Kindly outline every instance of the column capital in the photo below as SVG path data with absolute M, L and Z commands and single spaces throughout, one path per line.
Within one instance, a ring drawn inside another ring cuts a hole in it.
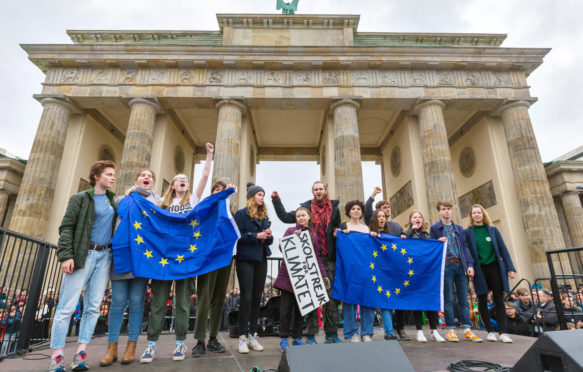
M 518 101 L 506 102 L 501 106 L 497 108 L 492 112 L 491 116 L 495 116 L 498 117 L 502 116 L 503 112 L 511 108 L 524 107 L 527 109 L 532 105 L 532 103 L 528 101 L 520 100 L 522 101 Z
M 222 106 L 227 105 L 232 105 L 240 109 L 240 110 L 243 114 L 246 110 L 246 106 L 242 100 L 235 98 L 228 98 L 224 99 L 219 99 L 215 106 L 218 111 Z
M 444 109 L 446 105 L 444 101 L 441 99 L 430 99 L 426 100 L 418 100 L 414 106 L 412 110 L 412 111 L 414 115 L 418 115 L 420 109 L 429 106 L 438 106 Z
M 35 99 L 44 107 L 48 104 L 56 104 L 60 105 L 70 111 L 70 113 L 80 113 L 81 109 L 71 101 L 68 97 L 64 95 L 50 94 L 34 94 L 33 97 Z
M 138 104 L 145 104 L 150 106 L 155 110 L 156 114 L 164 113 L 163 112 L 164 110 L 156 97 L 126 97 L 128 100 L 128 106 L 131 108 L 133 105 Z
M 355 100 L 351 98 L 340 98 L 342 97 L 334 98 L 333 96 L 330 106 L 330 111 L 334 112 L 334 109 L 340 106 L 345 105 L 351 105 L 356 108 L 357 111 L 360 107 L 360 104 Z

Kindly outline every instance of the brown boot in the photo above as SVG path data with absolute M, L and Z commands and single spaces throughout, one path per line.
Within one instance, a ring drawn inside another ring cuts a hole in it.
M 128 341 L 125 352 L 122 358 L 121 363 L 122 364 L 129 364 L 134 362 L 135 358 L 135 353 L 137 341 Z
M 100 364 L 101 367 L 109 366 L 113 364 L 117 359 L 117 348 L 118 344 L 117 342 L 113 342 L 108 344 L 108 348 L 105 356 L 101 359 Z

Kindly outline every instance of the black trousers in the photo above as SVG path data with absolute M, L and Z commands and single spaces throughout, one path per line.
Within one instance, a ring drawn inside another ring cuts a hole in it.
M 405 326 L 406 311 L 404 310 L 396 310 L 394 311 L 393 322 L 393 326 L 395 330 L 403 330 Z
M 437 329 L 438 313 L 437 311 L 425 311 L 431 331 Z M 413 311 L 415 321 L 416 329 L 421 331 L 422 327 L 423 315 L 423 311 Z
M 285 290 L 281 290 L 280 317 L 280 322 L 279 333 L 281 338 L 287 338 L 291 335 L 294 339 L 302 336 L 302 330 L 304 322 L 294 294 Z M 292 323 L 292 318 L 293 320 L 293 326 Z
M 239 334 L 245 336 L 249 334 L 253 335 L 257 330 L 259 310 L 267 272 L 267 262 L 264 258 L 262 262 L 236 261 L 236 269 L 240 287 L 239 322 Z
M 331 295 L 333 287 L 335 271 L 335 260 L 332 260 L 327 257 L 323 256 L 321 258 L 327 272 L 331 285 L 328 294 L 330 301 L 325 304 L 322 309 L 324 330 L 326 335 L 337 335 L 338 313 L 338 301 L 332 298 Z M 312 311 L 308 316 L 308 334 L 313 335 L 317 334 L 319 329 L 317 316 L 318 317 L 317 311 Z
M 498 262 L 495 262 L 487 265 L 481 265 L 481 270 L 488 287 L 492 291 L 496 314 L 496 320 L 498 324 L 499 333 L 506 333 L 506 313 L 503 299 L 504 295 L 503 291 L 504 291 L 500 269 Z M 488 332 L 493 332 L 490 314 L 488 307 L 488 294 L 484 295 L 478 295 L 478 306 L 480 315 L 485 327 Z

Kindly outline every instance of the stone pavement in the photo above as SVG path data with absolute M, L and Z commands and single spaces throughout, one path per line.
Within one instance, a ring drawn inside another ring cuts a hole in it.
M 140 371 L 146 372 L 163 370 L 167 372 L 194 371 L 247 372 L 254 366 L 259 366 L 262 371 L 270 368 L 277 369 L 281 356 L 279 349 L 279 337 L 262 337 L 261 342 L 266 349 L 262 352 L 252 352 L 244 356 L 237 353 L 237 339 L 231 339 L 226 331 L 219 334 L 219 341 L 228 349 L 224 354 L 217 354 L 208 352 L 202 357 L 195 359 L 190 356 L 190 350 L 193 345 L 192 334 L 188 335 L 187 345 L 189 349 L 185 360 L 180 362 L 172 362 L 171 355 L 175 345 L 173 335 L 161 335 L 158 346 L 158 357 L 154 363 L 148 364 L 135 363 L 123 366 L 117 363 L 109 367 L 100 368 L 98 363 L 105 353 L 107 346 L 107 337 L 99 337 L 93 340 L 88 351 L 88 358 L 91 370 L 103 372 L 125 371 L 123 372 Z M 527 337 L 513 336 L 515 342 L 511 344 L 494 343 L 485 341 L 481 344 L 466 342 L 440 344 L 430 341 L 426 344 L 421 344 L 414 341 L 402 342 L 400 344 L 411 362 L 416 371 L 444 371 L 449 364 L 465 359 L 475 359 L 498 363 L 508 366 L 513 366 L 536 339 Z M 49 348 L 28 354 L 23 358 L 5 359 L 0 364 L 0 371 L 5 372 L 28 371 L 45 371 L 48 364 Z M 71 358 L 77 346 L 72 338 L 66 347 L 66 367 L 70 366 Z M 146 335 L 142 335 L 138 342 L 138 354 L 144 351 L 146 343 Z M 383 342 L 383 329 L 375 329 L 374 342 Z M 321 344 L 324 338 L 322 330 L 316 339 Z M 407 329 L 409 336 L 414 336 L 415 331 L 412 327 Z M 476 334 L 485 339 L 486 333 L 477 330 Z M 124 345 L 127 339 L 124 335 L 120 340 L 120 345 Z M 123 353 L 123 346 L 118 352 Z

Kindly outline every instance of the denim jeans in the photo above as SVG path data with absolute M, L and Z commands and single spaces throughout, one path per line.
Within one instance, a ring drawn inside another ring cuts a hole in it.
M 50 347 L 53 349 L 59 349 L 65 347 L 65 340 L 70 321 L 71 316 L 74 312 L 83 289 L 85 287 L 83 310 L 78 341 L 79 344 L 89 344 L 93 335 L 98 317 L 100 313 L 100 307 L 107 285 L 112 257 L 111 249 L 101 251 L 89 250 L 86 260 L 84 268 L 75 270 L 72 274 L 63 274 L 63 278 L 59 297 L 59 301 L 54 316 L 51 333 Z
M 345 340 L 349 340 L 353 335 L 358 333 L 358 326 L 356 318 L 356 309 L 357 305 L 345 303 L 343 303 L 344 321 L 344 330 L 343 335 Z M 360 305 L 360 321 L 361 325 L 360 336 L 368 335 L 372 337 L 374 332 L 373 329 L 375 310 L 376 309 Z
M 461 262 L 446 262 L 444 273 L 444 315 L 447 329 L 455 329 L 454 308 L 453 288 L 455 283 L 455 285 L 458 303 L 458 312 L 462 328 L 470 328 L 469 309 L 467 293 L 468 293 L 468 280 L 465 274 L 463 266 Z
M 391 334 L 395 335 L 394 334 L 393 324 L 392 317 L 392 310 L 386 309 L 381 309 L 381 317 L 383 322 L 384 330 L 384 331 L 386 335 Z
M 149 279 L 143 278 L 135 278 L 123 280 L 112 280 L 112 297 L 111 306 L 109 314 L 108 331 L 108 342 L 118 342 L 119 335 L 123 319 L 124 311 L 129 299 L 128 341 L 137 341 L 140 333 L 144 309 L 144 300 L 146 287 Z

